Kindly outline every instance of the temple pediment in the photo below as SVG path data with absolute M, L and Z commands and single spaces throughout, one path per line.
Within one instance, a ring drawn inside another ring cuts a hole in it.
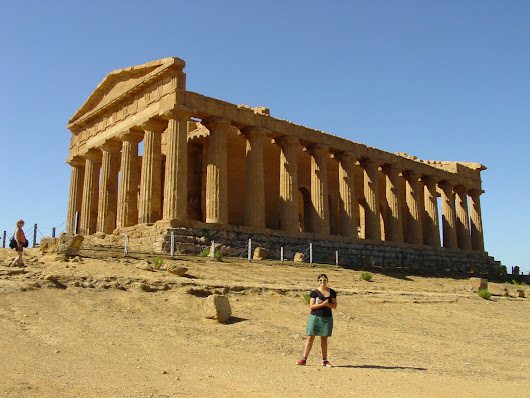
M 76 112 L 68 122 L 69 127 L 76 122 L 87 118 L 116 101 L 125 98 L 129 93 L 133 92 L 138 88 L 148 83 L 159 75 L 165 70 L 169 68 L 176 68 L 182 70 L 185 65 L 184 61 L 175 57 L 169 57 L 139 65 L 113 71 L 106 76 L 84 103 Z

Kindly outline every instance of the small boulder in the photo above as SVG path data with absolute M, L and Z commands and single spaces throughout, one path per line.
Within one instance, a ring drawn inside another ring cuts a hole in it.
M 525 291 L 522 289 L 517 289 L 517 293 L 516 297 L 523 298 L 525 298 Z
M 181 277 L 185 275 L 188 269 L 189 268 L 183 267 L 179 267 L 171 265 L 168 265 L 166 268 L 167 271 L 172 274 L 177 275 Z
M 304 253 L 296 253 L 293 260 L 295 262 L 304 262 L 304 257 L 305 259 Z
M 56 253 L 65 255 L 70 256 L 75 256 L 79 255 L 79 250 L 82 243 L 84 239 L 83 235 L 77 234 L 78 235 L 68 234 L 62 234 L 59 238 L 59 243 L 56 249 Z
M 503 284 L 495 283 L 492 283 L 488 284 L 488 290 L 492 295 L 499 296 L 507 296 L 508 294 L 508 290 Z
M 253 260 L 265 260 L 267 256 L 268 250 L 264 248 L 260 247 L 256 247 L 253 254 Z
M 54 253 L 57 247 L 59 240 L 58 238 L 45 237 L 41 239 L 39 243 L 39 247 L 42 253 L 46 254 L 47 253 Z
M 488 280 L 483 278 L 479 278 L 473 277 L 474 278 L 470 278 L 469 282 L 470 286 L 473 290 L 473 291 L 477 291 L 481 290 L 488 289 Z
M 224 322 L 228 320 L 231 316 L 232 312 L 229 300 L 227 296 L 214 294 L 207 297 L 204 301 L 203 307 L 204 317 L 206 318 L 215 319 L 219 322 Z

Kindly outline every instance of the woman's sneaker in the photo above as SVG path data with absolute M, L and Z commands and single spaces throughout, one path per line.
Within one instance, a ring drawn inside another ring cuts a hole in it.
M 322 366 L 329 367 L 333 367 L 329 361 L 325 360 L 322 361 Z
M 302 359 L 298 361 L 297 360 L 296 365 L 306 365 L 306 360 L 304 359 Z

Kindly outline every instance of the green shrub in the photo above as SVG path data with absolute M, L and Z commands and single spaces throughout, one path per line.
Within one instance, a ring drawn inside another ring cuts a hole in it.
M 209 255 L 210 251 L 210 249 L 209 248 L 205 248 L 201 250 L 200 255 L 204 257 L 207 257 Z
M 310 302 L 310 292 L 304 292 L 306 293 L 302 293 L 302 296 L 304 300 L 306 303 L 307 304 L 311 303 Z
M 362 272 L 361 275 L 361 279 L 367 281 L 371 281 L 373 277 L 371 273 L 369 272 Z
M 478 291 L 478 295 L 482 298 L 486 299 L 490 299 L 490 298 L 492 294 L 486 289 L 481 289 Z
M 163 264 L 164 258 L 160 256 L 154 256 L 152 260 L 154 270 L 155 269 L 160 269 Z
M 223 255 L 221 252 L 222 251 L 217 250 L 219 251 L 215 251 L 214 258 L 214 259 L 218 261 L 222 261 Z

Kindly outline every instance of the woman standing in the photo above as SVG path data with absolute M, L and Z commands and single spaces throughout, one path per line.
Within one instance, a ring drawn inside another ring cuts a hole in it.
M 22 259 L 23 253 L 23 248 L 27 246 L 27 240 L 24 233 L 22 229 L 25 223 L 23 220 L 19 220 L 16 224 L 17 227 L 14 233 L 14 237 L 16 241 L 15 249 L 18 255 L 13 261 L 9 267 L 18 266 L 25 266 Z
M 311 312 L 307 324 L 306 332 L 307 338 L 304 349 L 303 358 L 295 363 L 298 365 L 306 365 L 307 359 L 312 347 L 315 336 L 321 336 L 322 366 L 333 367 L 327 359 L 328 337 L 332 335 L 333 324 L 332 309 L 336 309 L 337 305 L 336 292 L 327 286 L 328 278 L 326 274 L 320 274 L 317 279 L 320 286 L 311 292 L 310 299 L 310 305 Z

